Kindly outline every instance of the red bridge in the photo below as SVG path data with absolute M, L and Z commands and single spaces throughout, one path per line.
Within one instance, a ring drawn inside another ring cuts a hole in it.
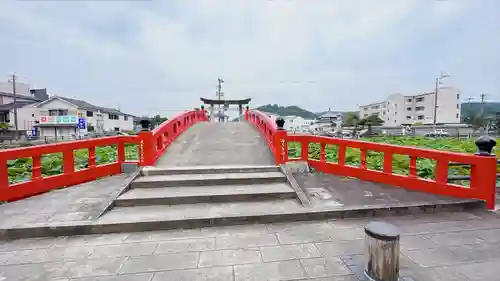
M 490 153 L 496 142 L 488 137 L 477 140 L 481 152 L 475 155 L 309 135 L 292 135 L 282 129 L 283 121 L 279 119 L 275 122 L 262 112 L 251 110 L 244 111 L 244 122 L 210 123 L 204 110 L 192 110 L 168 120 L 152 131 L 145 129 L 135 136 L 118 136 L 4 150 L 0 151 L 0 200 L 14 203 L 4 204 L 3 235 L 7 237 L 24 237 L 55 235 L 69 231 L 80 233 L 135 231 L 134 224 L 141 222 L 140 230 L 186 227 L 180 221 L 191 225 L 241 223 L 241 220 L 254 221 L 292 220 L 314 218 L 318 216 L 347 217 L 354 213 L 407 212 L 414 208 L 422 208 L 425 212 L 439 210 L 447 206 L 495 208 L 497 158 Z M 33 211 L 43 213 L 44 203 L 59 204 L 68 198 L 72 200 L 56 210 L 61 213 L 72 204 L 93 205 L 92 214 L 79 212 L 80 217 L 71 219 L 64 217 L 47 222 L 40 231 L 40 219 L 25 219 L 10 222 L 11 210 L 27 201 L 43 209 Z M 20 158 L 32 158 L 31 179 L 18 183 L 9 183 L 8 162 Z M 62 153 L 63 167 L 61 174 L 49 176 L 42 175 L 42 156 L 54 153 Z M 469 186 L 450 183 L 448 173 L 449 165 L 470 165 L 470 182 Z M 96 160 L 96 147 L 111 146 L 116 148 L 117 162 L 100 164 Z M 436 164 L 434 179 L 418 177 L 417 159 L 432 159 Z M 408 175 L 393 173 L 392 159 L 395 154 L 406 155 L 410 158 Z M 75 150 L 88 150 L 88 165 L 82 169 L 75 169 Z M 361 153 L 360 166 L 346 164 L 347 149 L 359 149 Z M 381 157 L 382 169 L 374 170 L 367 167 L 367 156 L 374 152 Z M 138 146 L 138 160 L 126 159 L 126 146 Z M 327 162 L 326 149 L 335 146 L 337 162 Z M 288 145 L 300 148 L 300 158 L 289 157 Z M 297 172 L 306 163 L 318 173 L 314 175 Z M 309 149 L 319 147 L 319 157 L 310 158 Z M 326 175 L 331 175 L 326 182 Z M 153 224 L 160 221 L 164 224 Z

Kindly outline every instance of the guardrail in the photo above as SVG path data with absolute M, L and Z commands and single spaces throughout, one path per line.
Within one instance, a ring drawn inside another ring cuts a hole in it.
M 148 166 L 153 165 L 156 161 L 163 153 L 170 143 L 177 138 L 180 134 L 193 125 L 200 122 L 207 121 L 208 119 L 203 108 L 200 110 L 195 110 L 186 112 L 178 115 L 164 122 L 160 126 L 149 132 L 149 127 L 150 123 L 149 119 L 141 120 L 142 131 L 137 134 L 140 140 L 140 152 L 141 166 Z
M 153 165 L 156 160 L 160 157 L 170 143 L 184 131 L 194 124 L 207 120 L 204 111 L 188 111 L 173 118 L 163 123 L 153 131 L 142 131 L 136 136 L 120 136 L 106 137 L 68 142 L 9 149 L 0 150 L 0 201 L 13 201 L 59 188 L 74 185 L 104 177 L 121 173 L 121 163 L 136 163 L 141 166 Z M 9 179 L 9 172 L 14 173 L 16 168 L 9 169 L 10 161 L 14 161 L 27 158 L 26 163 L 29 167 L 25 169 L 28 175 L 22 182 L 15 182 Z M 96 154 L 96 149 L 103 147 L 110 148 L 112 155 L 110 163 L 102 163 Z M 138 146 L 136 153 L 138 154 L 135 160 L 126 160 L 125 145 L 134 144 Z M 48 154 L 57 154 L 57 167 L 51 167 L 52 171 L 42 165 Z M 76 163 L 82 161 L 86 163 L 83 167 L 75 167 Z M 78 150 L 78 157 L 75 156 Z
M 134 136 L 118 136 L 116 137 L 106 137 L 102 138 L 61 143 L 9 149 L 0 151 L 0 201 L 12 201 L 45 192 L 54 189 L 73 185 L 120 173 L 122 163 L 138 161 L 126 161 L 125 154 L 125 144 L 130 143 L 138 143 L 139 140 Z M 29 170 L 31 170 L 30 178 L 23 182 L 17 183 L 9 183 L 9 170 L 7 161 L 20 159 L 21 158 L 31 158 Z M 42 158 L 46 155 L 55 153 L 62 154 L 62 162 L 61 173 L 56 175 L 42 175 Z M 102 147 L 105 146 L 116 146 L 117 154 L 117 158 L 115 162 L 98 165 L 96 162 L 96 147 Z M 75 150 L 87 149 L 87 167 L 79 170 L 75 169 Z
M 262 112 L 254 110 L 248 110 L 248 106 L 245 115 L 245 119 L 252 124 L 262 133 L 266 140 L 275 158 L 277 165 L 284 163 L 285 156 L 285 152 L 288 150 L 285 141 L 286 131 L 278 129 L 278 125 L 276 124 L 281 124 L 281 128 L 284 123 L 284 119 L 277 119 L 275 123 L 268 115 Z
M 484 136 L 476 141 L 479 149 L 479 154 L 472 154 L 456 153 L 434 150 L 361 141 L 308 135 L 289 135 L 283 130 L 284 122 L 282 118 L 276 119 L 276 125 L 272 127 L 270 118 L 264 113 L 251 110 L 246 114 L 248 120 L 264 134 L 272 151 L 275 156 L 277 165 L 290 161 L 307 161 L 316 171 L 343 176 L 355 177 L 364 180 L 397 186 L 413 190 L 441 195 L 484 200 L 488 209 L 494 209 L 495 201 L 497 158 L 491 152 L 496 143 L 494 139 Z M 449 163 L 461 163 L 471 166 L 469 186 L 454 184 L 449 182 L 448 167 Z M 436 163 L 433 178 L 425 178 L 419 177 L 417 163 L 418 159 L 430 159 Z M 393 155 L 402 155 L 409 158 L 408 175 L 396 174 L 393 167 Z M 348 149 L 358 149 L 360 153 L 359 166 L 346 164 L 346 153 Z M 382 164 L 380 169 L 373 169 L 367 166 L 367 156 L 375 154 L 379 156 Z M 288 147 L 291 142 L 300 144 L 300 158 L 288 158 Z M 326 145 L 336 147 L 336 162 L 330 162 L 326 160 Z M 309 154 L 309 146 L 319 146 L 319 159 L 310 159 Z

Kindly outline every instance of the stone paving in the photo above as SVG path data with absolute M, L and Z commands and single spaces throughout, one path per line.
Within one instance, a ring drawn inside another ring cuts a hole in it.
M 476 207 L 484 207 L 484 205 L 477 200 L 456 198 L 415 191 L 397 187 L 372 182 L 364 181 L 354 178 L 318 173 L 311 174 L 307 173 L 296 173 L 294 177 L 298 183 L 309 195 L 313 207 L 318 207 L 338 204 L 345 208 L 354 209 L 358 208 L 361 209 L 368 206 L 383 208 L 387 207 L 408 206 L 422 206 L 441 205 L 445 206 L 456 205 L 466 205 L 460 203 L 470 203 L 471 207 L 477 201 Z
M 244 122 L 231 122 L 225 123 L 203 122 L 195 125 L 184 132 L 170 145 L 163 156 L 157 161 L 156 166 L 185 166 L 208 165 L 271 165 L 275 163 L 274 158 L 264 138 L 251 124 Z
M 0 229 L 6 229 L 14 227 L 19 227 L 56 224 L 65 223 L 89 223 L 98 218 L 110 205 L 113 201 L 128 185 L 135 177 L 137 172 L 126 174 L 121 174 L 104 178 L 98 180 L 48 192 L 40 195 L 9 203 L 0 205 Z
M 199 229 L 47 238 L 6 241 L 0 244 L 0 280 L 17 281 L 23 280 L 108 281 L 227 281 L 262 281 L 281 280 L 348 281 L 367 280 L 363 277 L 364 225 L 371 219 L 353 219 L 349 220 L 331 220 L 295 223 L 286 223 L 203 228 Z M 401 281 L 497 281 L 498 277 L 496 266 L 500 266 L 500 215 L 493 212 L 468 213 L 463 212 L 413 216 L 394 216 L 383 219 L 401 228 Z

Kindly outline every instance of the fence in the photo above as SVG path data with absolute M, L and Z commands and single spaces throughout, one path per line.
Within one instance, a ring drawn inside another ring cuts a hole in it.
M 186 129 L 196 123 L 207 120 L 205 114 L 201 111 L 190 111 L 179 115 L 165 122 L 153 131 L 145 131 L 136 136 L 117 136 L 35 146 L 1 150 L 0 155 L 0 201 L 13 201 L 58 188 L 65 187 L 97 179 L 103 177 L 121 173 L 121 163 L 137 163 L 142 166 L 153 165 L 170 143 Z M 10 166 L 21 159 L 26 159 L 23 171 L 27 173 L 26 178 L 21 182 L 16 182 L 12 179 L 18 168 Z M 132 159 L 126 159 L 126 146 L 131 144 L 137 146 L 135 151 L 138 155 Z M 108 148 L 104 153 L 105 161 L 101 161 L 95 151 L 103 147 Z M 57 160 L 50 162 L 47 155 L 54 155 Z
M 247 119 L 263 133 L 275 157 L 277 165 L 290 161 L 296 161 L 300 160 L 307 161 L 311 167 L 321 172 L 343 176 L 355 177 L 364 180 L 402 187 L 413 190 L 427 192 L 441 195 L 484 200 L 489 209 L 493 209 L 495 202 L 496 170 L 497 158 L 493 155 L 488 154 L 476 155 L 441 151 L 353 140 L 307 135 L 288 135 L 284 130 L 280 130 L 283 126 L 284 120 L 280 118 L 276 119 L 276 124 L 272 124 L 266 114 L 256 111 L 249 111 L 246 115 Z M 465 186 L 448 182 L 449 163 L 462 163 L 470 166 L 470 186 Z M 435 162 L 435 168 L 431 176 L 427 178 L 419 176 L 417 163 L 426 159 Z M 396 173 L 393 167 L 393 158 L 397 155 L 408 158 L 407 174 Z M 353 149 L 358 150 L 360 158 L 353 163 L 346 161 L 346 152 Z M 300 147 L 299 157 L 289 157 L 288 147 L 293 143 L 298 143 Z M 367 167 L 367 157 L 379 157 L 380 167 Z M 319 151 L 318 157 L 310 157 L 310 151 L 316 147 Z M 327 146 L 336 148 L 328 150 L 330 160 L 337 161 L 327 161 Z M 490 152 L 494 145 L 490 147 Z

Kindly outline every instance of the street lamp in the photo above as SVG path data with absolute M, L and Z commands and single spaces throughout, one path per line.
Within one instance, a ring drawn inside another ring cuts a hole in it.
M 439 77 L 437 78 L 436 79 L 435 90 L 434 103 L 433 126 L 433 130 L 436 131 L 437 110 L 438 93 L 439 89 L 439 85 L 441 85 L 441 80 L 445 78 L 450 77 L 450 75 L 448 74 L 441 73 Z

